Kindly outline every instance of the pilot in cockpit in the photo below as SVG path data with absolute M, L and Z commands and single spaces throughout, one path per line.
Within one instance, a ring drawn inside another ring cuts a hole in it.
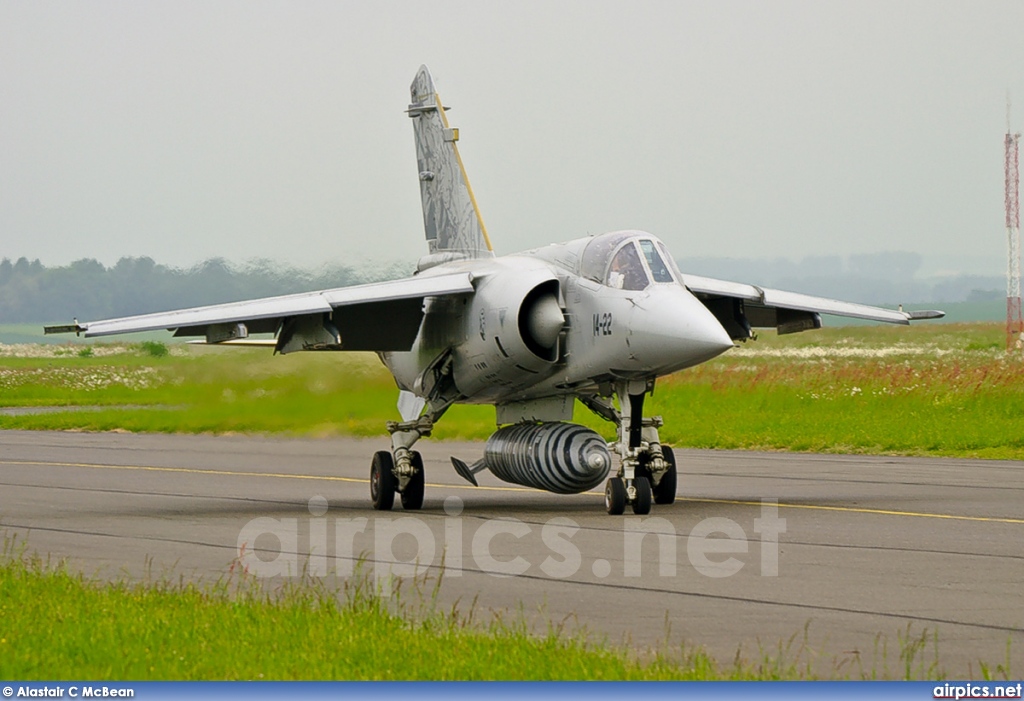
M 649 284 L 646 272 L 636 251 L 635 245 L 630 241 L 618 251 L 610 264 L 606 282 L 608 286 L 613 288 L 638 291 L 646 289 Z

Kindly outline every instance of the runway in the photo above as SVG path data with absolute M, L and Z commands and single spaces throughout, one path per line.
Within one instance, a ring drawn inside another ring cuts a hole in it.
M 939 664 L 951 677 L 980 673 L 979 663 L 1005 664 L 1009 642 L 1013 674 L 1024 671 L 1024 462 L 679 450 L 679 502 L 654 508 L 650 517 L 609 517 L 600 492 L 562 496 L 507 485 L 482 472 L 479 489 L 462 481 L 450 466 L 449 455 L 472 461 L 482 455 L 482 444 L 420 442 L 429 483 L 421 512 L 374 512 L 369 504 L 367 475 L 373 451 L 388 448 L 388 440 L 186 436 L 3 431 L 0 435 L 0 529 L 42 554 L 68 558 L 73 567 L 103 577 L 217 579 L 235 563 L 268 580 L 299 573 L 334 580 L 358 569 L 386 588 L 390 575 L 435 577 L 445 568 L 437 605 L 473 608 L 476 619 L 523 617 L 540 631 L 549 623 L 638 647 L 699 644 L 724 662 L 731 661 L 738 650 L 755 660 L 793 638 L 790 658 L 802 647 L 819 675 L 835 669 L 900 674 L 899 638 L 937 632 Z M 926 667 L 937 654 L 930 643 L 922 655 Z

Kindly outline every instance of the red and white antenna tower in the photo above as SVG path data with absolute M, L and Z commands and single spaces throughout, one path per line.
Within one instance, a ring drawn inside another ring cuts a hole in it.
M 1010 133 L 1010 100 L 1007 96 L 1007 132 L 1005 136 L 1005 156 L 1004 163 L 1005 185 L 1005 220 L 1008 242 L 1007 287 L 1007 319 L 1006 323 L 1007 349 L 1011 350 L 1020 339 L 1020 335 L 1024 330 L 1024 321 L 1021 308 L 1021 276 L 1019 182 L 1019 170 L 1018 143 L 1021 137 L 1021 133 Z

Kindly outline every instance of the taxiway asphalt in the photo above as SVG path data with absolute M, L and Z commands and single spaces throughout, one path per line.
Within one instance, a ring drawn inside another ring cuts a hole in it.
M 450 465 L 449 455 L 472 461 L 482 454 L 482 444 L 420 441 L 428 482 L 422 511 L 374 512 L 369 505 L 368 474 L 372 452 L 389 447 L 387 439 L 309 439 L 4 431 L 0 433 L 0 531 L 40 553 L 66 558 L 74 568 L 102 577 L 218 579 L 236 562 L 272 583 L 283 573 L 322 577 L 333 583 L 357 570 L 384 586 L 390 575 L 444 576 L 435 605 L 474 610 L 474 617 L 523 618 L 539 631 L 552 624 L 611 641 L 645 647 L 701 645 L 725 662 L 738 652 L 754 660 L 790 644 L 789 658 L 808 654 L 820 675 L 835 669 L 900 675 L 900 638 L 930 636 L 918 659 L 927 667 L 936 658 L 931 636 L 937 634 L 939 664 L 951 677 L 980 672 L 979 660 L 993 666 L 1011 657 L 1013 674 L 1024 667 L 1024 462 L 680 450 L 679 500 L 671 506 L 655 506 L 649 517 L 606 515 L 601 492 L 561 496 L 504 484 L 483 472 L 479 489 L 461 481 Z M 406 582 L 401 596 L 414 599 Z

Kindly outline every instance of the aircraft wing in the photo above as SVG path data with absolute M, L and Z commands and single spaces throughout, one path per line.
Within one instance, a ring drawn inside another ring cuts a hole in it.
M 734 338 L 749 337 L 749 327 L 764 328 L 775 327 L 781 335 L 821 327 L 820 313 L 897 324 L 908 324 L 913 320 L 942 318 L 944 311 L 911 311 L 895 310 L 813 296 L 693 275 L 684 274 L 684 283 L 719 319 Z
M 470 293 L 474 291 L 472 273 L 461 272 L 429 276 L 419 276 L 391 281 L 112 319 L 45 327 L 45 333 L 76 333 L 91 337 L 165 329 L 175 331 L 175 336 L 206 336 L 206 343 L 231 343 L 237 345 L 260 345 L 259 341 L 245 343 L 250 333 L 277 333 L 275 348 L 278 352 L 319 349 L 388 351 L 411 349 L 424 315 L 425 298 Z

